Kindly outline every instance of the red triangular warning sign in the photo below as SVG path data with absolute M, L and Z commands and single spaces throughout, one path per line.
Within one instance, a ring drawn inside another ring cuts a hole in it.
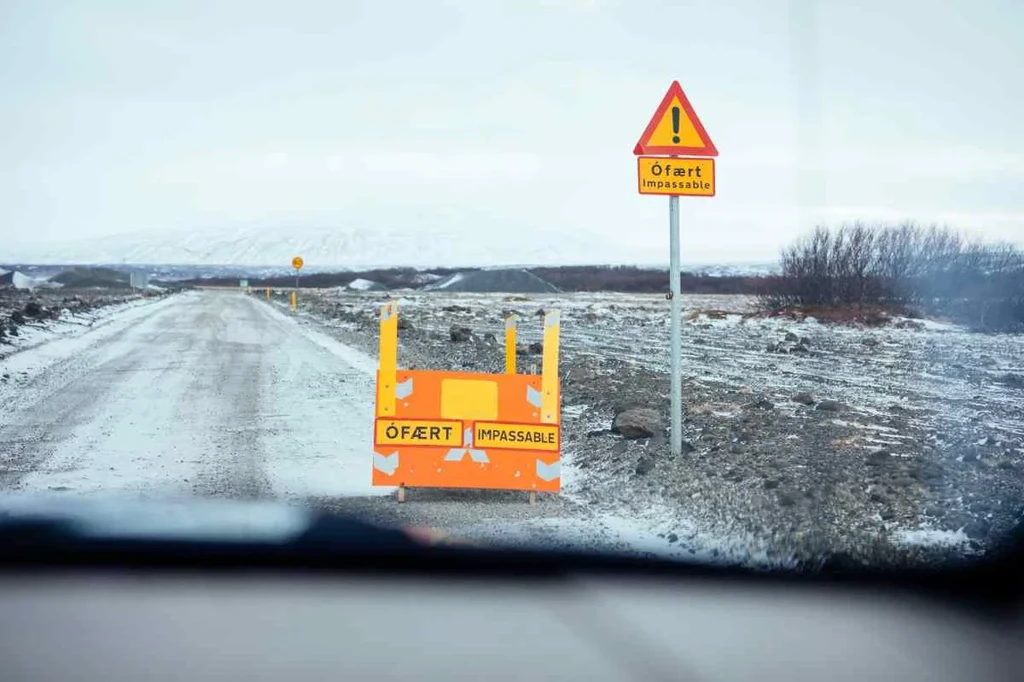
M 639 155 L 647 154 L 715 157 L 719 153 L 678 82 L 674 80 L 643 133 L 634 150 L 634 154 Z

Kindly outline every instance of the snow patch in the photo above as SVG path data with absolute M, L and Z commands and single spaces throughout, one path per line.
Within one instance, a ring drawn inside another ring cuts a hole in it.
M 962 529 L 956 531 L 919 528 L 921 529 L 902 529 L 893 533 L 894 540 L 902 544 L 914 546 L 959 547 L 968 545 L 969 539 Z
M 347 288 L 351 290 L 362 291 L 367 291 L 379 287 L 378 283 L 371 280 L 360 278 L 358 278 L 348 283 Z
M 12 273 L 12 285 L 15 289 L 26 290 L 33 290 L 41 288 L 59 288 L 63 285 L 55 282 L 51 282 L 44 278 L 35 278 L 16 271 Z

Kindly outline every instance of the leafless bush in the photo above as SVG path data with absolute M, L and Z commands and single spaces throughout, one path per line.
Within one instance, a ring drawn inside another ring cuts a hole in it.
M 934 314 L 944 314 L 985 330 L 1024 331 L 1024 252 L 1009 244 L 968 241 L 963 235 L 947 228 L 923 227 L 910 223 L 893 226 L 871 226 L 856 223 L 835 228 L 819 227 L 784 250 L 780 256 L 781 276 L 769 282 L 761 300 L 770 308 L 793 306 L 848 306 L 881 305 L 896 308 L 912 307 Z

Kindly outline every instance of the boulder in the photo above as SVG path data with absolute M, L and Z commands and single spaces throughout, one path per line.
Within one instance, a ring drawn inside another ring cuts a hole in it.
M 812 394 L 808 392 L 798 392 L 792 396 L 791 400 L 794 402 L 805 405 L 812 405 L 816 402 Z
M 472 330 L 464 326 L 452 325 L 449 332 L 450 341 L 454 343 L 461 343 L 470 341 L 473 336 Z
M 612 432 L 617 433 L 628 439 L 649 438 L 660 432 L 662 428 L 661 416 L 657 410 L 647 407 L 636 406 L 624 409 L 614 416 L 611 428 Z

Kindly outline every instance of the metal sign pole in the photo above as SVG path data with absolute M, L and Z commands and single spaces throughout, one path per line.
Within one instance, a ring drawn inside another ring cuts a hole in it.
M 671 305 L 670 309 L 671 321 L 670 332 L 671 376 L 671 422 L 670 441 L 672 455 L 681 456 L 682 446 L 682 379 L 681 356 L 681 312 L 680 289 L 680 253 L 678 196 L 669 196 L 670 245 L 670 285 Z

